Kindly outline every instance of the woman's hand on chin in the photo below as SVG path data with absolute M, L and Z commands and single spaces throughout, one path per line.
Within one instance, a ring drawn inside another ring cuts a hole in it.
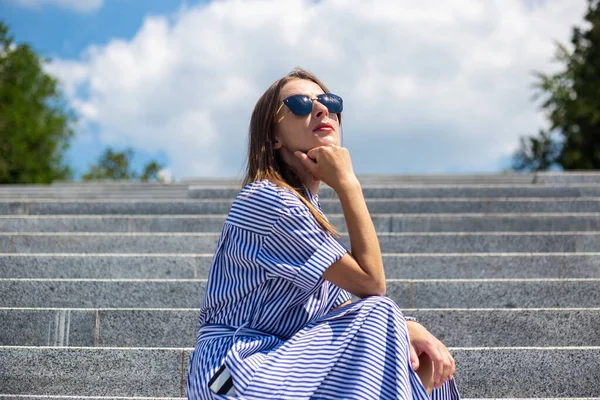
M 286 146 L 282 146 L 279 150 L 282 157 L 285 162 L 293 168 L 305 185 L 310 185 L 320 181 L 313 174 L 304 167 L 301 160 L 292 153 Z

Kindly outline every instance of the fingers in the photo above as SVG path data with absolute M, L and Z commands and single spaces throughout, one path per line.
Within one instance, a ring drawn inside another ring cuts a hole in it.
M 319 153 L 325 149 L 329 147 L 341 147 L 331 143 L 329 144 L 315 147 L 309 150 L 308 150 L 306 154 L 311 158 L 316 160 Z
M 437 348 L 437 353 L 439 356 L 439 358 L 433 359 L 434 363 L 434 387 L 439 388 L 454 374 L 455 370 L 455 363 L 453 358 L 450 354 L 445 346 L 438 339 Z
M 304 167 L 316 178 L 318 177 L 318 173 L 316 163 L 305 154 L 300 151 L 295 151 L 294 154 L 301 162 Z
M 436 388 L 440 387 L 439 383 L 443 376 L 444 368 L 444 363 L 445 361 L 444 356 L 435 342 L 433 337 L 434 340 L 428 341 L 426 342 L 426 346 L 424 346 L 423 351 L 428 354 L 434 365 L 434 387 Z
M 443 343 L 436 338 L 420 324 L 414 322 L 406 325 L 409 332 L 410 344 L 410 356 L 412 364 L 413 352 L 413 344 L 415 353 L 425 353 L 433 363 L 433 382 L 434 388 L 440 388 L 449 379 L 455 374 L 455 361 Z
M 411 342 L 410 347 L 410 360 L 412 368 L 416 371 L 419 367 L 420 363 L 419 360 L 419 358 L 414 347 Z

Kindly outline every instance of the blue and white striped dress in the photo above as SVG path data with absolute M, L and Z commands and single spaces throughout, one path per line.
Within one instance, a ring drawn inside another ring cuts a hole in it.
M 394 301 L 385 296 L 370 296 L 330 312 L 334 308 L 350 299 L 350 293 L 321 278 L 322 273 L 348 251 L 347 247 L 319 225 L 305 205 L 291 191 L 281 188 L 266 179 L 247 184 L 235 199 L 223 227 L 214 256 L 200 312 L 197 342 L 188 366 L 187 394 L 190 399 L 430 399 L 417 375 L 410 366 L 408 333 L 402 312 Z M 208 381 L 224 363 L 232 376 L 236 395 L 216 395 L 209 390 Z M 433 392 L 433 399 L 459 399 L 455 384 L 452 380 Z M 318 197 L 305 188 L 309 200 L 320 210 Z

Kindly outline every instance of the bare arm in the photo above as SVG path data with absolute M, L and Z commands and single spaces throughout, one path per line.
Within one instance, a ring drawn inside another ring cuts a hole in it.
M 360 298 L 372 295 L 385 295 L 386 285 L 381 252 L 376 232 L 366 204 L 360 183 L 354 174 L 348 149 L 334 145 L 314 147 L 305 154 L 299 151 L 295 152 L 297 166 L 306 168 L 315 178 L 324 181 L 337 193 L 341 203 L 348 231 L 352 251 L 345 254 L 325 271 L 322 276 L 333 283 Z
M 360 184 L 355 177 L 347 183 L 342 184 L 337 191 L 343 210 L 351 246 L 352 252 L 345 255 L 339 260 L 332 264 L 323 274 L 323 278 L 332 282 L 342 288 L 361 298 L 371 295 L 384 295 L 386 290 L 385 276 L 381 252 L 376 231 L 365 201 Z

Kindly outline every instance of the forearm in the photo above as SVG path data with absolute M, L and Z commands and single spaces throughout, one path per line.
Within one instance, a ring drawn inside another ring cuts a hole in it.
M 375 228 L 368 210 L 360 184 L 357 178 L 343 185 L 337 193 L 340 200 L 343 211 L 351 246 L 351 254 L 364 272 L 380 285 L 385 293 L 385 275 L 380 247 Z

